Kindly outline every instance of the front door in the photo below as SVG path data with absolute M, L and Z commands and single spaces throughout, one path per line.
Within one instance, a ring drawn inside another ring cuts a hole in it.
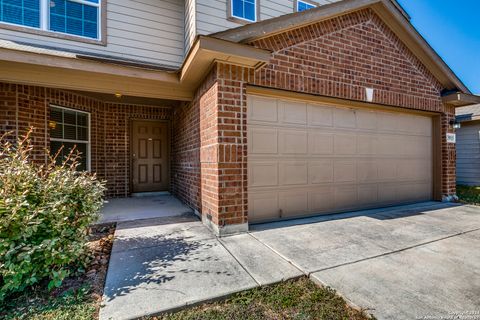
M 169 188 L 169 180 L 170 176 L 169 171 L 169 126 L 167 122 L 149 121 L 132 121 L 132 188 L 133 192 L 146 192 L 167 191 Z

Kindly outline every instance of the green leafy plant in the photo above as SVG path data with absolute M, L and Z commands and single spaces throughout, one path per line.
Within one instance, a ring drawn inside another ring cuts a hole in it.
M 87 261 L 87 239 L 89 226 L 98 219 L 98 213 L 103 203 L 105 183 L 98 180 L 95 174 L 77 171 L 79 153 L 74 150 L 57 166 L 56 159 L 60 152 L 55 155 L 49 155 L 47 163 L 40 165 L 31 160 L 33 148 L 30 138 L 33 128 L 14 145 L 2 137 L 0 147 L 0 303 L 11 293 L 20 291 L 47 278 L 49 289 L 60 286 L 63 280 L 73 272 L 84 267 Z

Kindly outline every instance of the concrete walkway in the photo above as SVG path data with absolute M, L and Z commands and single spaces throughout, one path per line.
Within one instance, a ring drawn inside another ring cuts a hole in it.
M 103 306 L 99 319 L 130 319 L 180 308 L 189 305 L 226 296 L 232 293 L 304 275 L 319 283 L 331 286 L 355 305 L 369 309 L 378 319 L 412 319 L 427 316 L 445 316 L 455 312 L 472 312 L 480 310 L 480 217 L 479 207 L 428 202 L 420 204 L 377 210 L 371 210 L 253 226 L 251 233 L 217 239 L 193 216 L 185 216 L 118 223 L 106 283 Z
M 124 221 L 132 221 L 136 220 L 156 218 L 176 216 L 180 216 L 188 213 L 192 213 L 192 210 L 175 197 L 171 195 L 168 194 L 164 195 L 151 195 L 126 198 L 120 198 L 108 199 L 102 209 L 100 215 L 99 223 L 104 223 Z

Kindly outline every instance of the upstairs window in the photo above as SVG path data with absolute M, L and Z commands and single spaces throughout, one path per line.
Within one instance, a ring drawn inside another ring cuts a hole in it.
M 299 0 L 297 0 L 296 3 L 296 11 L 299 12 L 311 9 L 316 7 L 317 5 L 311 2 Z
M 101 0 L 0 0 L 0 22 L 9 25 L 16 25 L 64 34 L 77 36 L 89 39 L 99 40 L 101 38 L 100 34 L 101 12 Z
M 230 13 L 231 17 L 247 21 L 248 22 L 253 22 L 257 21 L 257 0 L 231 0 L 231 11 Z
M 53 31 L 96 39 L 97 39 L 99 31 L 98 27 L 99 23 L 99 4 L 100 0 L 50 0 L 49 29 Z

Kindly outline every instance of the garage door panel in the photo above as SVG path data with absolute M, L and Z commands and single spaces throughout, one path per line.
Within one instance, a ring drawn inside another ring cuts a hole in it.
M 335 134 L 334 137 L 334 154 L 337 155 L 351 155 L 356 153 L 356 135 L 350 134 Z
M 280 180 L 280 185 L 304 185 L 308 184 L 308 169 L 307 162 L 298 162 L 279 162 Z
M 308 204 L 308 193 L 304 190 L 296 191 L 292 190 L 292 191 L 279 192 L 279 200 L 281 211 L 282 218 L 286 218 L 298 216 L 303 216 L 309 213 Z
M 331 133 L 327 133 L 317 132 L 313 131 L 308 133 L 309 154 L 314 155 L 333 155 L 334 151 L 334 135 Z
M 431 200 L 432 194 L 432 120 L 428 117 L 397 112 L 327 106 L 269 98 L 276 103 L 249 98 L 249 102 L 264 110 L 248 110 L 255 120 L 248 118 L 248 160 L 249 221 L 256 222 L 324 213 L 330 213 L 426 200 Z
M 378 180 L 378 170 L 377 161 L 373 160 L 358 160 L 357 163 L 357 181 L 360 183 L 370 182 L 374 182 Z
M 249 139 L 248 148 L 249 154 L 278 154 L 278 144 L 277 129 L 259 128 L 254 127 L 250 127 L 248 131 L 248 135 Z
M 378 113 L 378 123 L 377 121 L 378 129 L 379 131 L 394 132 L 398 131 L 398 128 L 399 114 L 389 113 L 385 112 L 383 113 Z
M 276 123 L 278 120 L 278 115 L 277 100 L 273 99 L 266 98 L 253 96 L 249 96 L 248 101 L 249 101 L 248 116 L 249 121 L 253 123 L 256 122 L 265 122 Z
M 298 102 L 291 102 L 279 101 L 279 107 L 281 111 L 282 116 L 281 117 L 283 123 L 288 124 L 307 125 L 307 104 Z
M 356 117 L 355 110 L 343 108 L 335 108 L 334 113 L 334 126 L 340 128 L 356 128 Z
M 334 210 L 335 206 L 334 189 L 335 188 L 327 186 L 325 187 L 317 187 L 313 189 L 309 192 L 309 206 L 310 212 L 324 212 L 330 210 Z
M 308 124 L 313 127 L 333 127 L 333 114 L 334 108 L 325 106 L 308 104 Z
M 376 184 L 371 184 L 369 185 L 359 185 L 357 189 L 358 197 L 358 203 L 364 205 L 371 205 L 377 202 L 378 202 L 378 188 Z
M 334 195 L 335 201 L 335 208 L 341 210 L 343 210 L 353 208 L 357 206 L 358 205 L 357 196 L 357 187 L 353 185 L 348 185 L 346 186 L 336 186 Z
M 376 146 L 377 155 L 384 156 L 395 156 L 403 153 L 399 144 L 400 142 L 398 137 L 393 135 L 389 135 L 385 134 L 386 135 L 381 135 L 377 137 L 377 148 Z
M 293 130 L 279 129 L 279 143 L 280 147 L 279 150 L 281 154 L 300 154 L 307 155 L 307 140 L 308 135 L 306 130 Z
M 358 110 L 356 114 L 356 121 L 357 127 L 358 129 L 373 130 L 377 130 L 377 113 L 373 111 L 362 110 Z
M 365 135 L 361 134 L 356 137 L 356 153 L 359 155 L 375 155 L 377 152 L 377 144 L 378 144 L 376 135 L 371 134 L 369 135 Z
M 251 187 L 257 187 L 278 186 L 278 162 L 256 162 L 252 161 L 248 167 L 248 175 L 249 183 Z
M 334 182 L 355 182 L 356 180 L 356 165 L 354 160 L 337 160 L 335 161 L 334 162 Z
M 377 160 L 377 169 L 378 179 L 381 181 L 395 180 L 397 176 L 396 170 L 397 166 L 397 162 L 396 159 L 379 159 L 381 160 Z
M 249 194 L 249 219 L 252 221 L 259 221 L 280 218 L 280 210 L 278 200 L 278 191 L 272 191 L 270 192 L 256 192 L 252 194 Z
M 396 186 L 395 185 L 387 184 L 379 184 L 378 187 L 378 199 L 380 203 L 385 204 L 395 203 L 397 198 L 396 196 L 397 194 Z
M 326 160 L 312 161 L 309 162 L 308 172 L 309 184 L 315 184 L 330 183 L 334 182 L 334 161 L 331 159 L 324 159 Z

